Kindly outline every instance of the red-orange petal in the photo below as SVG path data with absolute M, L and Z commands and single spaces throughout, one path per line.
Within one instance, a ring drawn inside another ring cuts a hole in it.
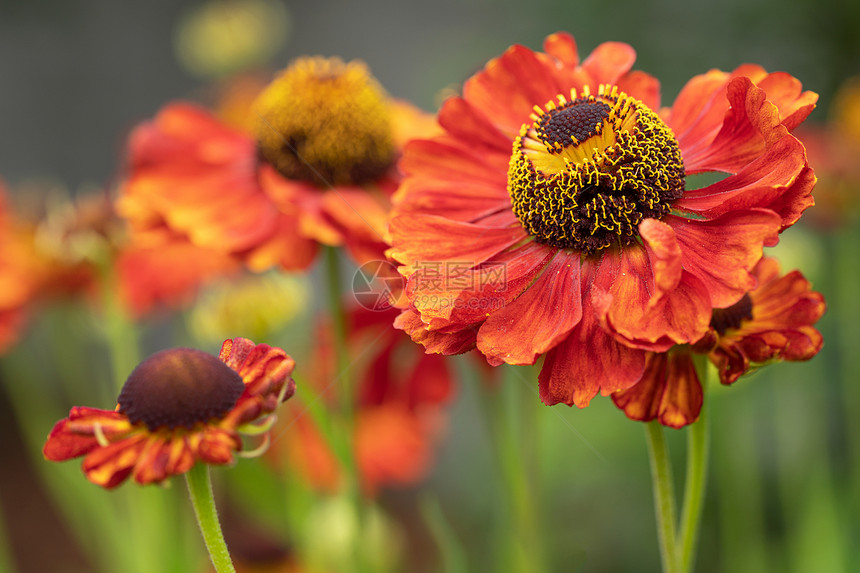
M 286 179 L 268 164 L 261 164 L 258 170 L 256 176 L 263 194 L 277 209 L 279 215 L 292 217 L 297 223 L 300 235 L 326 245 L 336 246 L 343 244 L 343 234 L 324 212 L 322 202 L 326 190 L 304 181 Z
M 629 44 L 618 42 L 604 42 L 596 47 L 582 63 L 582 69 L 593 79 L 592 90 L 601 84 L 618 84 L 619 80 L 630 70 L 635 62 L 636 56 L 635 50 Z
M 119 439 L 131 432 L 132 427 L 126 416 L 113 410 L 104 410 L 93 408 L 76 406 L 70 410 L 69 417 L 57 422 L 51 431 L 43 448 L 43 454 L 46 459 L 52 461 L 64 461 L 87 454 L 99 446 L 96 436 L 97 426 L 106 438 Z
M 135 316 L 142 316 L 159 307 L 177 308 L 190 303 L 200 287 L 215 278 L 230 275 L 238 270 L 239 262 L 238 257 L 222 251 L 193 244 L 185 237 L 175 234 L 163 227 L 146 233 L 132 233 L 131 242 L 122 249 L 117 260 L 120 295 L 127 306 Z
M 761 257 L 763 246 L 772 246 L 776 241 L 781 218 L 773 211 L 761 209 L 750 209 L 745 211 L 731 212 L 711 220 L 693 220 L 670 215 L 663 220 L 673 227 L 682 250 L 683 268 L 702 281 L 709 294 L 712 308 L 724 308 L 730 306 L 755 287 L 757 281 L 751 274 L 752 269 Z
M 719 336 L 717 346 L 710 352 L 710 358 L 718 368 L 722 383 L 731 384 L 749 369 L 752 363 L 763 363 L 773 359 L 792 360 L 808 360 L 818 353 L 823 343 L 821 335 L 813 326 L 825 312 L 826 306 L 822 294 L 811 290 L 811 285 L 797 270 L 779 277 L 779 265 L 775 259 L 763 258 L 753 271 L 759 282 L 758 287 L 750 293 L 752 308 L 752 318 L 744 320 L 738 327 L 729 328 L 724 334 Z
M 397 484 L 406 485 L 414 483 L 426 474 L 430 463 L 431 451 L 427 436 L 418 419 L 406 410 L 392 406 L 382 406 L 361 411 L 356 422 L 355 444 L 357 460 L 364 488 L 372 495 L 381 484 Z
M 148 227 L 160 220 L 166 221 L 171 228 L 187 235 L 197 244 L 230 252 L 241 251 L 252 247 L 271 233 L 277 214 L 275 207 L 260 189 L 256 174 L 256 150 L 253 140 L 243 132 L 226 127 L 204 110 L 188 103 L 175 103 L 164 107 L 152 122 L 141 125 L 132 133 L 130 141 L 130 172 L 117 203 L 120 214 L 129 219 L 135 228 Z
M 563 403 L 584 408 L 600 390 L 604 395 L 629 387 L 641 378 L 645 365 L 645 351 L 619 344 L 597 324 L 593 310 L 586 299 L 582 319 L 573 329 L 565 340 L 548 352 L 539 375 L 539 387 L 541 400 L 548 405 Z
M 574 37 L 570 34 L 566 32 L 557 32 L 546 37 L 543 43 L 544 51 L 558 60 L 564 66 L 571 68 L 575 68 L 580 64 L 577 46 Z
M 636 70 L 628 73 L 619 79 L 616 84 L 620 90 L 641 101 L 648 107 L 656 112 L 660 109 L 661 101 L 661 88 L 659 80 L 653 76 L 644 72 Z
M 295 393 L 295 383 L 290 376 L 295 366 L 295 361 L 281 349 L 264 344 L 256 344 L 247 338 L 235 338 L 224 341 L 219 358 L 242 377 L 246 387 L 233 410 L 228 415 L 228 423 L 234 427 L 253 421 L 263 415 L 273 412 L 278 407 L 278 397 L 282 395 L 284 401 Z M 282 390 L 286 384 L 286 391 Z
M 403 311 L 394 321 L 394 327 L 404 331 L 417 343 L 422 345 L 427 353 L 447 355 L 461 354 L 475 348 L 478 329 L 478 325 L 467 325 L 451 331 L 441 330 L 430 330 L 427 325 L 423 323 L 418 312 L 411 308 Z
M 612 394 L 613 401 L 630 419 L 642 421 L 657 419 L 663 425 L 675 428 L 683 427 L 696 421 L 700 413 L 703 400 L 702 390 L 690 352 L 673 352 L 669 353 L 653 353 L 648 356 L 647 366 L 641 380 L 634 386 L 626 390 Z
M 427 262 L 408 278 L 406 292 L 413 308 L 421 313 L 422 321 L 430 328 L 436 330 L 483 322 L 490 314 L 504 308 L 529 287 L 545 266 L 557 254 L 555 249 L 531 241 L 513 249 L 508 250 L 475 268 L 467 262 L 453 261 L 442 263 Z
M 748 164 L 736 174 L 704 188 L 686 191 L 683 198 L 675 203 L 675 209 L 691 211 L 711 218 L 733 211 L 759 207 L 774 210 L 782 217 L 782 229 L 797 221 L 803 211 L 814 203 L 811 192 L 816 179 L 807 164 L 803 146 L 797 139 L 790 135 L 780 139 L 760 156 Z
M 414 215 L 396 217 L 390 221 L 390 232 L 394 246 L 389 251 L 389 256 L 401 263 L 414 267 L 416 264 L 442 262 L 459 263 L 473 267 L 485 262 L 494 255 L 503 251 L 517 242 L 527 238 L 522 226 L 486 226 L 455 221 L 440 216 L 412 214 Z
M 533 51 L 523 46 L 513 45 L 501 56 L 488 62 L 483 70 L 468 80 L 463 87 L 464 98 L 485 114 L 512 142 L 523 123 L 528 121 L 534 105 L 542 105 L 562 93 L 569 93 L 571 86 L 559 82 L 559 72 L 549 59 L 540 57 Z M 498 94 L 506 94 L 502 99 Z
M 496 127 L 488 117 L 463 98 L 455 96 L 447 99 L 439 112 L 438 119 L 440 125 L 452 136 L 473 143 L 473 150 L 483 153 L 497 153 L 511 155 L 511 139 Z
M 145 432 L 140 432 L 120 441 L 114 442 L 106 446 L 96 448 L 87 454 L 82 463 L 82 468 L 87 478 L 93 483 L 109 489 L 117 486 L 123 482 L 132 472 L 151 435 Z
M 539 355 L 543 354 L 559 343 L 580 320 L 582 315 L 580 292 L 580 256 L 575 253 L 559 252 L 544 268 L 541 275 L 517 298 L 500 309 L 490 313 L 478 332 L 477 347 L 487 358 L 490 363 L 533 364 Z

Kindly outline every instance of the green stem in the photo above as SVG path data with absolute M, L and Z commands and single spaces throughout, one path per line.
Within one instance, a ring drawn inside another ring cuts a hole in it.
M 533 397 L 524 395 L 521 391 L 523 380 L 514 366 L 504 365 L 504 378 L 499 388 L 483 387 L 487 390 L 483 402 L 489 406 L 488 419 L 496 456 L 504 487 L 503 497 L 509 513 L 504 532 L 508 537 L 501 545 L 513 552 L 503 564 L 503 568 L 519 572 L 540 572 L 545 570 L 544 557 L 541 544 L 540 522 L 535 501 L 535 488 L 528 470 L 534 466 L 527 458 L 526 446 L 534 446 L 536 434 Z
M 292 399 L 304 407 L 303 414 L 307 413 L 323 437 L 325 441 L 332 450 L 339 463 L 345 467 L 349 467 L 352 462 L 353 455 L 350 450 L 351 441 L 344 440 L 344 436 L 339 435 L 322 397 L 318 395 L 311 395 L 306 391 L 299 390 Z M 299 389 L 309 388 L 294 372 L 292 376 Z
M 329 311 L 332 322 L 333 339 L 337 369 L 335 376 L 339 408 L 339 418 L 336 422 L 337 437 L 332 441 L 346 463 L 344 468 L 346 476 L 346 493 L 352 504 L 357 516 L 360 530 L 365 526 L 365 503 L 361 495 L 359 470 L 355 454 L 354 440 L 355 430 L 355 405 L 356 395 L 348 349 L 348 319 L 342 292 L 343 281 L 338 250 L 333 247 L 326 247 L 325 260 Z M 356 543 L 352 565 L 352 570 L 361 572 L 367 569 L 364 557 L 364 548 Z
M 688 428 L 687 441 L 687 458 L 685 494 L 679 533 L 679 546 L 681 553 L 681 572 L 691 572 L 696 552 L 707 474 L 709 443 L 709 428 L 707 416 L 707 387 L 715 370 L 705 356 L 696 356 L 696 370 L 703 389 L 703 403 L 699 419 Z
M 347 346 L 348 328 L 347 312 L 344 305 L 342 293 L 342 276 L 338 251 L 333 247 L 327 247 L 325 259 L 328 287 L 327 292 L 329 309 L 332 322 L 334 350 L 335 349 L 337 369 L 336 376 L 338 388 L 338 393 L 342 414 L 351 422 L 354 399 L 350 364 Z
M 190 496 L 201 532 L 212 562 L 217 573 L 236 573 L 232 563 L 217 515 L 209 472 L 209 466 L 203 463 L 197 463 L 186 475 L 186 479 Z
M 675 497 L 671 464 L 664 432 L 658 421 L 654 420 L 646 424 L 646 430 L 655 504 L 656 517 L 663 573 L 679 573 L 675 526 L 676 520 Z

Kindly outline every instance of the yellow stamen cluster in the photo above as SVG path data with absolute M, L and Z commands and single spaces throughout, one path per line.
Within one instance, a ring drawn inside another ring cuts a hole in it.
M 391 119 L 387 95 L 362 62 L 355 61 L 348 63 L 336 58 L 311 57 L 298 59 L 268 86 L 255 100 L 253 112 L 255 119 L 254 131 L 262 157 L 287 178 L 310 181 L 321 187 L 369 181 L 377 177 L 392 164 L 394 153 Z
M 508 189 L 514 213 L 525 229 L 539 241 L 556 247 L 578 249 L 588 256 L 612 245 L 628 245 L 638 238 L 638 224 L 645 218 L 661 218 L 671 210 L 670 203 L 682 195 L 685 183 L 683 163 L 678 145 L 670 128 L 646 105 L 609 85 L 601 85 L 597 95 L 591 94 L 587 86 L 579 96 L 574 89 L 569 99 L 561 95 L 541 108 L 536 105 L 531 124 L 524 124 L 514 143 L 508 174 Z

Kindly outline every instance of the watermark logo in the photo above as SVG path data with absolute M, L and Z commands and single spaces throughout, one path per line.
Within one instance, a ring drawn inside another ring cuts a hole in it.
M 382 260 L 374 260 L 362 264 L 356 271 L 353 277 L 352 288 L 354 299 L 361 307 L 374 312 L 381 312 L 391 309 L 393 299 L 397 292 L 402 286 L 403 280 L 398 273 L 395 265 L 388 261 Z

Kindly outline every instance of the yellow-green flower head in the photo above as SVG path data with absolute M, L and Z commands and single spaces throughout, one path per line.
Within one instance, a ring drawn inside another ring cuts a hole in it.
M 281 273 L 270 273 L 261 275 L 248 275 L 236 280 L 217 283 L 204 292 L 190 313 L 189 326 L 192 333 L 198 340 L 223 339 L 223 333 L 243 332 L 256 339 L 265 339 L 295 319 L 310 303 L 310 290 L 307 280 L 303 277 L 286 275 Z

